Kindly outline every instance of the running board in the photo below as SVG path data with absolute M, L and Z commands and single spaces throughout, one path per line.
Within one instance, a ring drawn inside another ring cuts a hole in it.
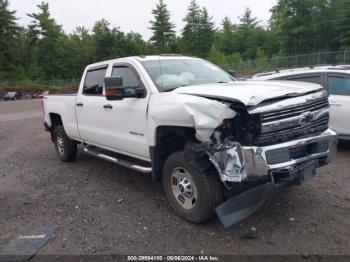
M 152 172 L 152 168 L 151 167 L 143 166 L 124 160 L 120 159 L 104 154 L 98 152 L 94 152 L 94 151 L 89 149 L 85 147 L 84 149 L 83 147 L 83 151 L 88 154 L 94 156 L 108 161 L 121 166 L 126 167 L 133 170 L 143 173 L 150 173 Z

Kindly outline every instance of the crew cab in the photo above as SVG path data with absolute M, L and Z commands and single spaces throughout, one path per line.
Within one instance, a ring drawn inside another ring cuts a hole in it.
M 339 139 L 346 140 L 350 140 L 350 121 L 348 121 L 348 115 L 350 112 L 350 65 L 327 65 L 325 66 L 315 66 L 303 68 L 298 68 L 262 73 L 253 76 L 252 80 L 282 80 L 308 82 L 320 84 L 329 92 L 330 110 L 330 127 L 337 132 Z
M 43 100 L 45 128 L 49 131 L 59 157 L 63 162 L 76 160 L 78 144 L 86 153 L 143 173 L 151 173 L 154 180 L 162 179 L 165 193 L 170 204 L 179 216 L 194 223 L 199 223 L 209 220 L 216 212 L 225 228 L 240 221 L 256 210 L 267 199 L 286 186 L 302 183 L 314 177 L 317 168 L 330 162 L 336 150 L 337 138 L 335 132 L 328 128 L 329 108 L 327 93 L 320 85 L 306 83 L 270 81 L 240 82 L 218 67 L 202 59 L 172 55 L 130 57 L 101 62 L 87 66 L 84 70 L 77 95 L 46 95 Z

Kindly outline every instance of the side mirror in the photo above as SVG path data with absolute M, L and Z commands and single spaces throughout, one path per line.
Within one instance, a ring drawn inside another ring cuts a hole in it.
M 140 97 L 144 97 L 145 93 L 145 89 L 142 87 L 133 88 L 131 87 L 124 87 L 122 77 L 118 76 L 113 76 L 115 77 L 106 77 L 104 83 L 105 81 L 105 91 L 107 100 L 121 100 L 124 98 L 130 98 L 135 97 L 139 98 Z
M 120 100 L 124 98 L 124 93 L 123 82 L 122 77 L 118 76 L 114 76 L 116 77 L 107 77 L 104 79 L 105 87 L 105 91 L 107 100 Z

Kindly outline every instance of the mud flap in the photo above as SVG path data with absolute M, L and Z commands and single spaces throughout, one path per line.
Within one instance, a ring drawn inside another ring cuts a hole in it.
M 311 162 L 304 163 L 300 165 L 288 174 L 288 176 L 281 179 L 277 174 L 272 176 L 271 182 L 257 186 L 229 199 L 217 207 L 215 210 L 220 220 L 225 228 L 229 227 L 239 222 L 247 217 L 260 208 L 263 203 L 279 192 L 281 188 L 290 185 L 299 185 L 313 178 L 316 174 L 316 161 L 309 161 Z M 275 182 L 277 178 L 278 183 Z
M 272 197 L 281 190 L 280 189 L 285 185 L 283 184 L 279 184 L 277 185 L 273 183 L 265 183 L 267 184 L 260 185 L 242 193 L 234 197 L 229 199 L 217 207 L 215 210 L 221 222 L 225 228 L 227 228 L 241 221 L 256 211 L 264 202 Z

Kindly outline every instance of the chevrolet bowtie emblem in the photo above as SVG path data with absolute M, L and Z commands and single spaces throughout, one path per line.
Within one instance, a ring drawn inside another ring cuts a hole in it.
M 300 124 L 310 123 L 313 119 L 313 114 L 310 112 L 304 112 L 306 113 L 302 113 L 301 116 L 300 120 L 299 121 Z

